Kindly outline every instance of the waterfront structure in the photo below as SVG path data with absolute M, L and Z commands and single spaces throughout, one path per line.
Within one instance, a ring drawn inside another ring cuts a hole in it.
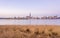
M 35 17 L 31 16 L 31 12 L 28 17 L 27 15 L 26 18 L 27 19 L 41 19 L 39 17 Z
M 56 16 L 45 16 L 41 17 L 41 19 L 60 19 L 60 17 Z
M 28 19 L 32 19 L 31 12 L 28 17 L 27 15 L 26 18 Z
M 28 16 L 24 17 L 6 17 L 8 18 L 4 17 L 1 17 L 0 19 L 60 19 L 60 17 L 56 16 L 45 16 L 38 18 L 40 17 L 35 17 L 31 16 L 31 12 Z
M 40 18 L 42 19 L 47 19 L 47 16 L 43 16 L 43 17 Z

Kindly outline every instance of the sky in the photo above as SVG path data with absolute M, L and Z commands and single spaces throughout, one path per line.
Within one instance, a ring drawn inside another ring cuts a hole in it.
M 0 17 L 3 16 L 3 17 L 7 16 L 5 17 L 9 16 L 7 17 L 12 16 L 25 16 L 29 15 L 30 12 L 32 15 L 33 16 L 53 16 L 57 15 L 60 16 L 60 0 L 0 0 Z

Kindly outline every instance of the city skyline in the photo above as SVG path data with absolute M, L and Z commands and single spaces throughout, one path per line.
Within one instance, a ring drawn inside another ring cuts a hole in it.
M 29 15 L 30 11 L 32 15 L 33 16 L 56 16 L 54 15 L 60 16 L 60 0 L 0 0 L 0 17 L 15 16 L 25 16 Z

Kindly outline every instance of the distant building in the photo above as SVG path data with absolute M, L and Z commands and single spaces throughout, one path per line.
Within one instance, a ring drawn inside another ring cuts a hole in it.
M 32 19 L 31 12 L 28 17 L 27 15 L 26 18 L 28 19 Z
M 53 19 L 55 17 L 51 16 L 46 17 L 49 19 Z
M 59 17 L 55 16 L 48 16 L 48 19 L 57 19 Z
M 43 16 L 43 17 L 40 18 L 42 19 L 47 19 L 47 16 Z
M 60 17 L 56 16 L 50 16 L 46 17 L 48 16 L 44 16 L 40 18 L 43 19 L 60 19 Z

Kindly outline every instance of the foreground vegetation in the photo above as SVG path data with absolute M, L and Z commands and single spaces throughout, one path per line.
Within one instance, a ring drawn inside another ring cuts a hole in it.
M 0 38 L 60 38 L 60 26 L 52 26 L 54 25 L 48 26 L 43 26 L 45 25 L 41 26 L 43 25 L 37 26 L 31 26 L 33 25 L 30 26 L 26 25 L 28 26 L 16 25 L 8 25 L 10 26 L 4 25 L 5 26 L 1 25 L 0 26 Z

